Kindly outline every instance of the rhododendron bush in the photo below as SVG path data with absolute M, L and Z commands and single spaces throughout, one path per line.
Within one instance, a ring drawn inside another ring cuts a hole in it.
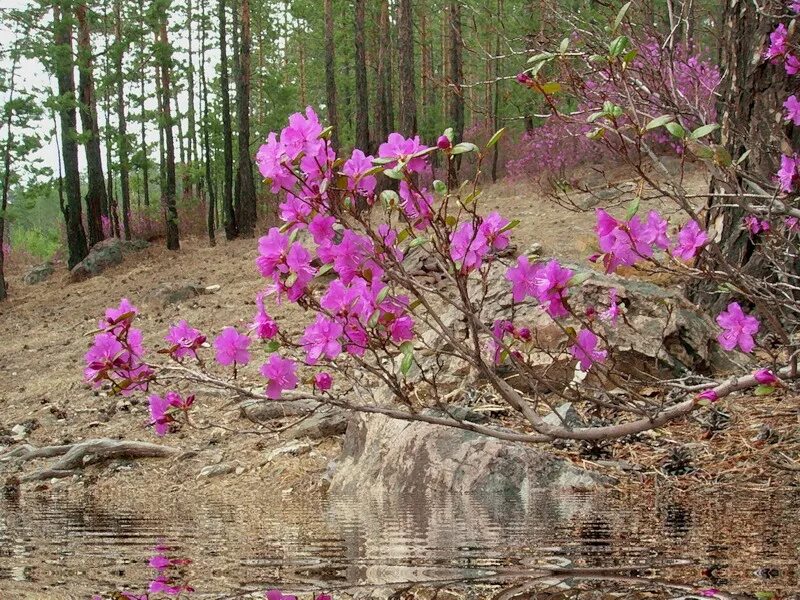
M 661 48 L 650 42 L 638 46 L 622 35 L 611 42 L 604 55 L 565 50 L 534 58 L 533 67 L 519 79 L 538 93 L 556 94 L 557 86 L 541 81 L 539 64 L 556 61 L 573 86 L 587 64 L 609 84 L 583 86 L 590 142 L 623 157 L 664 198 L 675 202 L 670 214 L 642 207 L 643 198 L 634 198 L 624 216 L 596 208 L 596 253 L 586 258 L 599 270 L 614 274 L 622 267 L 692 279 L 711 279 L 732 297 L 726 310 L 716 316 L 719 347 L 756 358 L 724 382 L 694 373 L 663 381 L 623 368 L 611 339 L 616 328 L 629 327 L 616 288 L 595 306 L 577 308 L 572 300 L 589 276 L 555 260 L 515 253 L 515 220 L 482 209 L 478 175 L 461 185 L 419 184 L 435 152 L 446 162 L 461 154 L 472 154 L 478 165 L 502 136 L 502 130 L 480 148 L 469 142 L 454 144 L 448 131 L 430 148 L 419 139 L 392 132 L 373 157 L 358 149 L 343 157 L 329 144 L 329 132 L 311 107 L 292 116 L 283 131 L 271 133 L 255 157 L 261 174 L 279 200 L 278 213 L 284 225 L 271 228 L 258 240 L 256 268 L 265 281 L 246 326 L 220 323 L 217 330 L 201 332 L 185 321 L 174 323 L 159 349 L 145 349 L 136 322 L 139 310 L 126 300 L 106 312 L 86 358 L 86 380 L 121 394 L 146 394 L 150 402 L 151 424 L 158 435 L 192 424 L 192 409 L 205 399 L 193 387 L 217 387 L 240 397 L 269 402 L 306 398 L 351 409 L 452 426 L 513 440 L 537 442 L 563 438 L 596 440 L 627 435 L 654 428 L 733 392 L 758 387 L 764 394 L 796 375 L 797 303 L 779 318 L 772 304 L 790 299 L 789 289 L 731 268 L 708 270 L 697 258 L 720 252 L 712 233 L 676 179 L 656 179 L 653 170 L 665 176 L 654 146 L 667 140 L 682 155 L 692 154 L 728 174 L 737 168 L 709 138 L 715 116 L 709 100 L 720 75 L 691 57 L 674 62 L 668 75 L 682 82 L 673 98 L 660 97 L 648 88 L 648 78 L 663 76 Z M 441 360 L 426 360 L 429 355 L 457 359 L 474 372 L 521 418 L 517 427 L 477 424 L 443 412 L 423 411 L 428 406 L 445 407 Z M 535 305 L 563 335 L 562 347 L 577 375 L 568 387 L 556 387 L 536 370 L 533 358 L 538 352 L 534 324 L 521 318 L 482 320 L 491 284 L 499 278 L 510 305 Z M 752 217 L 741 225 L 765 243 L 754 250 L 797 247 L 798 233 L 790 198 L 777 190 L 772 205 L 746 204 Z M 602 405 L 611 418 L 597 427 L 571 428 L 544 422 L 539 410 L 559 397 Z M 300 335 L 292 335 L 269 314 L 273 306 L 291 302 L 306 310 Z M 264 383 L 257 393 L 237 382 L 241 368 L 257 369 Z M 441 319 L 444 311 L 458 312 L 467 331 L 456 331 Z M 431 265 L 440 278 L 434 284 L 420 275 L 419 264 Z M 387 178 L 396 184 L 379 194 L 378 178 Z M 659 395 L 639 393 L 644 386 L 659 388 Z M 508 372 L 528 385 L 510 385 Z M 783 344 L 763 343 L 767 333 Z

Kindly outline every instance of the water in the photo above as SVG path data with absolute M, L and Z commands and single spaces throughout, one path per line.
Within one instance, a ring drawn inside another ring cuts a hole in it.
M 470 499 L 450 496 L 387 500 L 348 499 L 291 501 L 265 490 L 263 496 L 227 502 L 205 501 L 202 494 L 149 501 L 146 496 L 113 503 L 88 494 L 26 494 L 20 499 L 0 499 L 0 599 L 89 599 L 95 592 L 107 597 L 116 589 L 144 592 L 157 572 L 147 565 L 157 543 L 166 546 L 162 554 L 171 559 L 190 559 L 190 563 L 171 566 L 165 571 L 174 583 L 190 584 L 195 591 L 186 598 L 263 597 L 263 591 L 276 586 L 311 597 L 310 591 L 332 590 L 335 598 L 350 594 L 386 597 L 416 584 L 415 590 L 444 588 L 464 598 L 535 597 L 531 591 L 551 590 L 555 598 L 601 598 L 617 592 L 625 597 L 676 598 L 711 587 L 729 594 L 772 592 L 784 598 L 799 590 L 800 526 L 796 518 L 799 492 L 746 492 L 741 494 L 641 500 L 639 505 L 607 495 L 554 495 L 534 492 L 524 502 L 495 498 Z

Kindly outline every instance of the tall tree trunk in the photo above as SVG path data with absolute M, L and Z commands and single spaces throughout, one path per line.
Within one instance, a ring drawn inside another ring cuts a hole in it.
M 494 95 L 492 105 L 492 113 L 493 131 L 497 132 L 500 128 L 500 62 L 498 58 L 500 54 L 501 36 L 500 27 L 498 26 L 496 31 L 495 42 L 495 51 L 493 61 Z M 495 144 L 493 152 L 491 174 L 492 182 L 497 182 L 497 175 L 499 155 L 499 144 Z M 497 16 L 498 20 L 502 19 L 504 9 L 502 0 L 497 0 Z
M 198 155 L 196 136 L 195 88 L 194 67 L 193 36 L 193 8 L 191 0 L 187 0 L 187 20 L 188 54 L 187 77 L 188 87 L 187 92 L 188 100 L 187 117 L 188 121 L 187 158 L 187 163 L 184 167 L 188 176 L 187 180 L 188 196 L 192 197 L 199 195 L 194 188 L 195 176 L 193 167 Z
M 146 52 L 144 38 L 143 35 L 141 40 L 140 55 L 141 61 L 139 74 L 140 78 L 140 90 L 141 100 L 140 107 L 141 129 L 142 176 L 142 187 L 144 204 L 145 208 L 150 206 L 149 185 L 149 160 L 147 143 L 146 138 L 146 115 L 145 102 L 146 98 L 145 87 L 145 61 Z M 139 0 L 138 8 L 139 10 L 139 23 L 141 31 L 144 32 L 144 0 Z
M 125 43 L 122 37 L 122 15 L 121 0 L 115 0 L 115 36 L 114 55 L 116 75 L 116 110 L 118 122 L 120 183 L 121 193 L 122 227 L 124 238 L 127 240 L 131 239 L 130 224 L 130 209 L 129 154 L 130 150 L 127 134 L 127 126 L 125 108 L 123 58 L 125 51 Z
M 13 132 L 13 106 L 15 91 L 15 81 L 18 64 L 18 55 L 14 52 L 8 83 L 8 96 L 5 108 L 6 141 L 3 158 L 3 178 L 2 195 L 0 201 L 0 301 L 5 300 L 8 294 L 4 271 L 5 249 L 4 245 L 5 235 L 5 212 L 8 206 L 11 172 L 11 159 L 12 145 L 14 141 Z
M 223 222 L 227 239 L 232 240 L 237 237 L 238 231 L 235 214 L 233 208 L 233 161 L 232 130 L 230 106 L 229 80 L 227 50 L 226 23 L 226 5 L 225 0 L 219 0 L 218 7 L 220 46 L 220 80 L 222 107 L 223 143 L 223 164 L 224 168 L 223 187 Z
M 231 10 L 232 14 L 231 25 L 231 39 L 233 51 L 232 61 L 233 65 L 232 71 L 233 75 L 234 86 L 236 93 L 234 100 L 234 109 L 238 122 L 238 108 L 240 100 L 239 92 L 240 78 L 241 73 L 240 69 L 239 20 L 239 11 L 240 9 L 239 0 L 231 0 Z M 240 235 L 240 225 L 239 221 L 241 210 L 241 198 L 240 183 L 238 177 L 238 131 L 237 133 L 236 143 L 237 149 L 237 155 L 236 166 L 237 170 L 234 174 L 233 185 L 233 196 L 234 212 L 236 216 L 237 236 Z M 284 69 L 284 73 L 288 70 Z
M 355 40 L 355 83 L 356 105 L 356 134 L 355 145 L 366 153 L 370 153 L 368 93 L 366 62 L 365 15 L 365 0 L 354 0 L 355 18 L 354 36 Z
M 335 54 L 334 37 L 333 0 L 324 0 L 324 17 L 325 25 L 324 30 L 325 44 L 325 69 L 326 91 L 326 102 L 329 126 L 332 127 L 331 138 L 331 142 L 334 149 L 338 151 L 340 147 L 336 81 L 335 80 Z
M 212 159 L 209 128 L 210 130 L 208 104 L 208 88 L 205 73 L 205 68 L 200 69 L 202 101 L 202 123 L 206 187 L 208 191 L 207 220 L 207 228 L 209 243 L 212 247 L 216 245 L 215 231 L 216 227 L 216 191 L 215 184 L 212 178 Z M 205 3 L 200 2 L 201 14 L 201 65 L 206 65 L 206 34 Z
M 252 169 L 253 161 L 250 155 L 250 129 L 251 59 L 250 6 L 250 0 L 241 0 L 241 30 L 240 35 L 241 49 L 239 55 L 238 104 L 238 123 L 239 127 L 238 144 L 238 164 L 237 177 L 239 184 L 238 188 L 240 193 L 239 210 L 237 217 L 240 235 L 247 238 L 253 237 L 256 223 L 256 195 Z
M 160 51 L 161 63 L 160 67 L 162 100 L 162 118 L 164 125 L 166 155 L 165 168 L 166 175 L 164 191 L 162 201 L 166 224 L 166 245 L 169 250 L 179 250 L 180 246 L 176 200 L 176 174 L 175 155 L 171 109 L 171 49 L 169 44 L 167 28 L 167 15 L 163 14 L 160 26 Z
M 417 133 L 417 120 L 415 80 L 414 46 L 412 0 L 398 0 L 398 44 L 399 48 L 400 120 L 400 131 L 408 137 Z
M 71 0 L 57 0 L 53 5 L 55 40 L 55 67 L 60 103 L 61 150 L 64 168 L 64 184 L 67 201 L 66 206 L 62 205 L 66 225 L 68 250 L 68 266 L 70 270 L 88 255 L 87 241 L 83 226 L 80 190 L 80 179 L 78 159 L 77 130 L 77 121 L 75 105 L 74 63 L 72 51 L 72 27 L 71 23 L 72 5 Z
M 89 240 L 91 246 L 104 239 L 101 216 L 108 213 L 108 200 L 103 173 L 99 131 L 97 116 L 97 106 L 94 87 L 92 52 L 90 38 L 90 26 L 88 20 L 86 3 L 80 1 L 74 9 L 79 28 L 78 37 L 78 65 L 80 86 L 79 93 L 79 104 L 82 127 L 85 138 L 84 146 L 87 165 L 87 193 L 85 199 L 87 207 L 87 217 Z
M 770 33 L 779 22 L 769 15 L 781 14 L 784 6 L 776 0 L 770 0 L 758 7 L 745 0 L 730 0 L 724 4 L 720 53 L 720 63 L 728 77 L 724 78 L 720 105 L 721 113 L 721 141 L 735 161 L 750 151 L 742 165 L 743 169 L 763 182 L 771 182 L 778 167 L 783 145 L 787 140 L 787 131 L 781 116 L 782 104 L 788 96 L 790 80 L 782 65 L 774 65 L 759 58 Z M 712 181 L 706 223 L 709 234 L 718 244 L 727 261 L 749 275 L 759 277 L 768 275 L 762 254 L 755 252 L 755 242 L 741 223 L 744 213 L 740 208 L 732 208 L 729 198 L 714 197 L 714 193 L 720 191 L 718 182 Z M 690 290 L 690 297 L 715 313 L 726 307 L 730 297 L 726 294 L 720 294 L 715 284 L 699 281 Z M 705 253 L 702 259 L 709 268 L 717 269 L 720 265 L 712 253 Z M 747 191 L 748 183 L 742 179 L 739 184 Z
M 390 70 L 390 50 L 387 38 L 389 34 L 388 29 L 388 23 L 389 9 L 388 0 L 381 0 L 379 20 L 376 37 L 377 55 L 376 93 L 374 125 L 376 142 L 380 143 L 386 140 L 390 132 L 387 106 L 390 92 L 387 88 L 387 70 Z
M 463 44 L 461 14 L 461 5 L 459 1 L 451 1 L 449 5 L 449 72 L 451 93 L 449 99 L 449 124 L 453 128 L 454 142 L 458 143 L 462 141 L 465 123 L 463 88 L 464 77 L 463 72 Z M 460 155 L 449 159 L 448 180 L 451 186 L 455 185 L 460 165 Z

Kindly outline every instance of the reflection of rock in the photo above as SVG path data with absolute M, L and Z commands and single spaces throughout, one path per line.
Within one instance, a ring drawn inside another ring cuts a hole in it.
M 30 269 L 23 278 L 24 284 L 32 285 L 40 283 L 48 279 L 54 272 L 54 266 L 52 262 L 48 261 Z
M 602 478 L 532 446 L 507 442 L 462 430 L 418 422 L 406 422 L 377 415 L 353 415 L 348 426 L 342 455 L 330 489 L 333 495 L 371 491 L 407 494 L 421 493 L 427 490 L 469 494 L 483 493 L 518 498 L 532 488 L 592 488 L 603 482 Z
M 87 256 L 71 270 L 70 280 L 74 282 L 80 281 L 99 274 L 106 269 L 115 265 L 121 264 L 125 255 L 148 247 L 149 243 L 143 240 L 123 240 L 116 238 L 109 238 L 94 245 Z

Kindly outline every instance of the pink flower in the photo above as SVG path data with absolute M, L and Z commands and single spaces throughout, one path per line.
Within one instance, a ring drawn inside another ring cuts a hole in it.
M 308 216 L 312 213 L 312 208 L 309 202 L 291 193 L 286 196 L 285 200 L 279 207 L 281 220 L 292 226 L 291 229 L 298 227 L 307 222 Z
M 717 392 L 713 389 L 708 389 L 696 395 L 695 400 L 698 401 L 706 400 L 712 402 L 716 402 L 719 398 Z
M 279 331 L 276 323 L 267 312 L 264 304 L 263 293 L 259 293 L 256 297 L 257 311 L 252 327 L 259 339 L 269 340 L 275 337 Z
M 648 213 L 646 223 L 642 238 L 645 243 L 656 246 L 664 250 L 670 246 L 670 242 L 667 236 L 668 222 L 660 216 L 657 211 L 652 210 Z
M 387 142 L 382 143 L 379 147 L 378 155 L 382 158 L 392 158 L 406 163 L 406 167 L 409 172 L 421 172 L 426 167 L 426 161 L 424 157 L 410 158 L 414 155 L 427 149 L 427 146 L 422 145 L 418 136 L 406 139 L 400 133 L 394 132 L 389 134 Z M 393 167 L 397 165 L 397 162 L 393 162 L 386 165 Z
M 776 63 L 776 59 L 787 53 L 788 49 L 788 31 L 786 27 L 783 23 L 780 23 L 770 35 L 770 44 L 764 56 L 768 60 Z
M 796 231 L 800 231 L 800 220 L 796 217 L 785 217 L 784 224 L 788 231 L 792 232 Z
M 781 160 L 781 166 L 777 174 L 777 178 L 779 182 L 781 190 L 788 193 L 792 192 L 798 177 L 798 166 L 800 166 L 800 160 L 794 155 L 792 156 L 782 155 Z
M 172 596 L 176 596 L 180 594 L 184 591 L 184 587 L 179 585 L 174 585 L 165 575 L 160 575 L 150 583 L 149 592 L 151 594 L 161 593 Z
M 574 274 L 572 270 L 562 267 L 555 258 L 549 262 L 537 272 L 535 294 L 540 303 L 544 305 L 549 315 L 554 318 L 564 317 L 568 314 L 564 301 L 568 293 L 567 285 Z
M 171 406 L 169 398 L 156 395 L 149 396 L 149 407 L 151 418 L 151 423 L 154 427 L 155 433 L 162 438 L 169 430 L 169 424 L 174 420 L 167 412 Z
M 124 364 L 123 351 L 122 345 L 112 333 L 101 333 L 94 336 L 94 342 L 85 355 L 85 359 L 87 366 L 84 372 L 86 380 L 95 383 L 99 385 L 109 370 L 113 369 L 117 366 Z
M 167 335 L 165 336 L 165 340 L 171 344 L 170 351 L 170 355 L 176 359 L 180 359 L 189 356 L 197 357 L 196 350 L 206 341 L 206 337 L 199 331 L 189 326 L 186 320 L 180 320 L 178 324 L 171 327 Z
M 579 362 L 581 371 L 587 372 L 595 362 L 604 362 L 607 357 L 607 351 L 603 349 L 597 349 L 598 338 L 591 330 L 583 329 L 578 334 L 576 340 L 576 344 L 569 348 L 571 353 Z
M 783 105 L 786 110 L 785 117 L 785 121 L 791 121 L 796 126 L 800 126 L 800 102 L 795 95 L 791 95 L 784 103 Z
M 760 369 L 753 374 L 755 379 L 759 384 L 764 385 L 771 385 L 781 382 L 774 373 L 768 369 Z
M 108 330 L 113 333 L 117 333 L 126 328 L 130 327 L 134 318 L 139 312 L 137 308 L 126 298 L 122 298 L 118 308 L 108 308 L 105 312 L 105 318 L 99 322 L 98 329 Z
M 329 373 L 325 372 L 321 372 L 316 375 L 314 381 L 314 387 L 321 391 L 325 391 L 329 390 L 332 386 L 332 377 Z
M 703 596 L 704 597 L 712 597 L 716 596 L 719 592 L 720 591 L 714 588 L 707 588 L 709 589 L 704 589 L 699 591 L 699 595 Z
M 429 191 L 423 188 L 418 191 L 410 187 L 406 181 L 401 181 L 398 194 L 401 200 L 401 207 L 404 213 L 413 224 L 416 229 L 423 230 L 427 228 L 433 216 L 433 196 Z
M 796 13 L 800 13 L 800 0 L 791 0 L 789 5 L 791 10 Z
M 178 392 L 168 392 L 165 397 L 171 407 L 173 407 L 183 411 L 189 411 L 195 400 L 195 394 L 189 395 L 184 400 Z
M 335 233 L 333 225 L 336 221 L 335 217 L 331 216 L 326 216 L 318 213 L 311 221 L 309 225 L 309 230 L 316 244 L 323 244 L 332 241 Z
M 442 150 L 448 150 L 452 147 L 452 143 L 450 139 L 445 135 L 441 135 L 437 140 L 437 147 Z
M 755 345 L 753 337 L 759 330 L 760 324 L 756 317 L 745 314 L 738 303 L 733 302 L 728 305 L 727 310 L 719 314 L 716 319 L 717 323 L 724 331 L 716 337 L 721 346 L 727 351 L 731 351 L 738 345 L 743 352 L 750 353 Z
M 800 59 L 793 54 L 787 52 L 785 59 L 784 66 L 785 70 L 788 75 L 797 75 L 800 71 Z
M 456 262 L 461 264 L 461 268 L 465 272 L 480 268 L 483 258 L 489 250 L 486 237 L 479 228 L 476 233 L 472 222 L 463 222 L 450 237 L 450 256 Z
M 653 225 L 645 225 L 637 215 L 627 221 L 619 221 L 602 209 L 596 209 L 596 229 L 600 249 L 605 253 L 604 262 L 607 273 L 614 272 L 619 265 L 633 265 L 643 258 L 650 257 L 652 253 L 652 249 L 646 240 L 661 241 L 661 223 L 654 220 Z
M 516 79 L 517 82 L 523 85 L 527 85 L 531 83 L 533 80 L 530 75 L 524 72 L 520 72 L 522 73 L 517 74 Z
M 288 120 L 288 126 L 282 130 L 280 139 L 285 148 L 287 154 L 291 160 L 296 159 L 301 153 L 310 154 L 316 153 L 320 145 L 324 143 L 320 138 L 323 128 L 314 110 L 309 105 L 304 114 L 298 112 L 291 115 Z
M 502 230 L 510 223 L 497 212 L 492 212 L 483 220 L 479 228 L 480 233 L 484 235 L 489 245 L 493 250 L 501 250 L 507 247 L 510 242 L 510 233 Z
M 249 337 L 241 334 L 233 327 L 226 327 L 215 339 L 213 343 L 216 350 L 216 359 L 221 365 L 226 366 L 233 364 L 238 364 L 245 365 L 249 362 L 250 356 L 247 350 L 251 342 Z
M 265 144 L 260 147 L 256 155 L 256 162 L 263 177 L 272 181 L 271 189 L 272 193 L 277 193 L 284 189 L 290 189 L 298 182 L 288 165 L 289 159 L 286 153 L 285 145 L 277 139 L 276 135 L 273 131 L 269 135 Z
M 678 240 L 672 252 L 673 256 L 685 260 L 690 260 L 695 257 L 699 249 L 703 247 L 708 241 L 708 236 L 700 227 L 696 221 L 692 220 L 687 223 L 683 227 L 678 233 Z
M 290 595 L 283 595 L 281 591 L 276 589 L 274 589 L 266 592 L 265 598 L 268 600 L 297 600 L 296 596 Z
M 313 278 L 316 271 L 311 265 L 312 257 L 309 251 L 299 242 L 296 242 L 291 245 L 286 257 L 286 268 L 289 274 L 294 276 L 294 280 L 287 278 L 287 281 L 279 285 L 279 289 L 286 291 L 288 299 L 293 302 L 298 300 L 304 293 L 307 285 Z
M 343 234 L 342 241 L 331 249 L 334 271 L 338 273 L 343 283 L 348 284 L 357 276 L 364 276 L 367 269 L 371 270 L 373 278 L 380 273 L 382 273 L 382 269 L 373 261 L 375 254 L 373 241 L 368 237 L 361 235 L 347 228 Z
M 748 215 L 744 217 L 743 222 L 744 228 L 748 230 L 751 234 L 756 235 L 761 232 L 769 231 L 770 225 L 768 221 L 764 220 L 759 220 L 755 215 Z
M 277 354 L 272 354 L 267 362 L 263 364 L 260 370 L 262 376 L 269 380 L 266 389 L 266 395 L 271 399 L 280 399 L 281 395 L 284 390 L 293 389 L 297 386 L 298 380 L 296 373 L 296 363 L 289 359 L 285 359 Z
M 528 296 L 535 296 L 537 287 L 537 273 L 541 268 L 539 265 L 530 263 L 528 257 L 523 255 L 518 257 L 516 267 L 510 267 L 506 273 L 506 277 L 512 284 L 512 293 L 514 302 L 521 302 Z
M 285 256 L 289 248 L 289 237 L 281 233 L 277 227 L 271 228 L 266 236 L 262 236 L 259 240 L 259 256 L 255 261 L 263 277 L 270 278 L 272 277 L 278 265 L 285 260 Z
M 354 149 L 351 156 L 343 165 L 342 172 L 348 179 L 348 191 L 355 191 L 364 196 L 369 196 L 373 194 L 377 181 L 375 175 L 367 175 L 365 174 L 373 168 L 372 160 L 373 156 L 366 156 L 362 150 Z
M 316 364 L 318 360 L 322 357 L 332 360 L 336 358 L 342 351 L 342 346 L 339 338 L 343 335 L 343 329 L 342 325 L 329 319 L 322 314 L 318 314 L 314 323 L 306 327 L 302 340 L 302 344 L 306 352 L 306 362 L 311 365 Z
M 613 287 L 609 292 L 609 299 L 610 303 L 608 309 L 599 314 L 600 318 L 609 322 L 612 326 L 616 327 L 617 325 L 618 318 L 621 312 L 617 300 L 618 291 Z

